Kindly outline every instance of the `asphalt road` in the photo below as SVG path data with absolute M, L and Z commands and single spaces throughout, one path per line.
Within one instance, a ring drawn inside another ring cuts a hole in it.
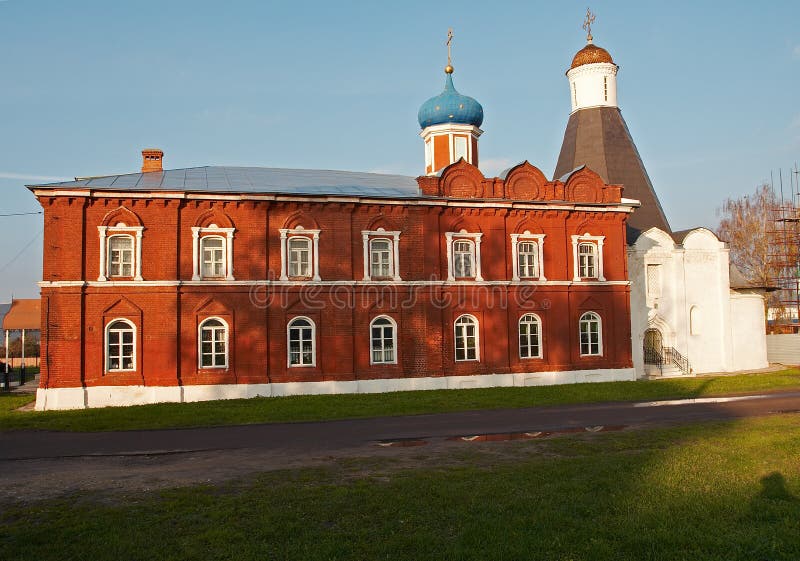
M 678 401 L 609 403 L 518 409 L 474 411 L 453 413 L 316 422 L 284 423 L 204 428 L 85 433 L 37 431 L 0 431 L 0 469 L 16 461 L 89 457 L 150 455 L 215 451 L 247 450 L 292 454 L 328 454 L 372 446 L 400 445 L 456 438 L 489 440 L 522 437 L 540 432 L 548 433 L 605 430 L 652 424 L 679 423 L 739 418 L 800 410 L 800 391 Z

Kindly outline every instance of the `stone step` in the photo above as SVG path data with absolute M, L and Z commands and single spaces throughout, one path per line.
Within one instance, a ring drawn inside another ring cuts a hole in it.
M 691 374 L 686 374 L 679 368 L 673 365 L 663 365 L 660 367 L 657 365 L 645 365 L 645 374 L 648 379 L 654 379 L 669 378 L 691 376 Z

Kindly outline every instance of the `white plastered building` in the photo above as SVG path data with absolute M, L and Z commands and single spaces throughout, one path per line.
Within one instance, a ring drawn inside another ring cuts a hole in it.
M 737 282 L 735 269 L 731 269 L 727 246 L 706 228 L 698 228 L 672 235 L 657 228 L 652 228 L 641 234 L 628 251 L 628 263 L 631 286 L 632 355 L 638 376 L 673 376 L 714 372 L 730 372 L 767 367 L 764 306 L 764 298 L 760 291 Z

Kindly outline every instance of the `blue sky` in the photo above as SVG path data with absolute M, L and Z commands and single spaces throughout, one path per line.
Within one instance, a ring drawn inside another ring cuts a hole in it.
M 167 168 L 206 165 L 244 165 L 355 170 L 419 175 L 425 164 L 416 116 L 420 104 L 443 88 L 446 28 L 454 27 L 455 87 L 482 102 L 485 114 L 481 144 L 481 169 L 489 175 L 525 158 L 552 175 L 570 108 L 565 70 L 586 39 L 581 24 L 587 3 L 570 1 L 470 2 L 322 2 L 88 1 L 0 0 L 0 214 L 40 210 L 25 184 L 59 178 L 138 171 L 141 147 L 162 147 Z M 654 4 L 637 1 L 595 1 L 594 43 L 607 48 L 619 65 L 619 104 L 673 228 L 717 224 L 716 210 L 725 197 L 747 194 L 781 167 L 786 172 L 800 157 L 800 34 L 796 26 L 796 2 L 727 3 L 678 1 Z M 0 218 L 0 302 L 37 295 L 41 269 L 41 215 Z

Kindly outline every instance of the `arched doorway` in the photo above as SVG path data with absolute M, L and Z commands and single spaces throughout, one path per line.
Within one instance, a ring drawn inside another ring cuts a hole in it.
M 651 329 L 645 330 L 643 343 L 644 363 L 657 365 L 663 363 L 663 340 L 661 332 L 657 329 Z

